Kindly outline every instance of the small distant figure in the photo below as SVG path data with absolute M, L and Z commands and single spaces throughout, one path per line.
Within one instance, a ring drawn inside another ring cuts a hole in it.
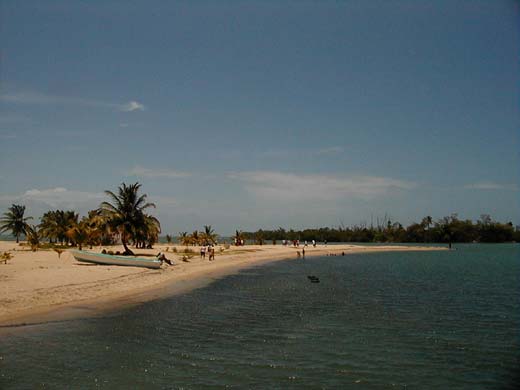
M 304 246 L 307 247 L 308 245 L 307 240 L 304 241 Z
M 209 261 L 211 261 L 215 260 L 215 251 L 214 247 L 211 247 L 209 250 Z
M 200 250 L 200 257 L 203 259 L 205 259 L 206 251 L 206 247 L 204 246 L 202 246 Z
M 107 253 L 106 249 L 104 249 L 100 252 L 103 254 L 107 254 Z
M 304 259 L 305 257 L 305 247 L 303 247 L 302 250 L 302 255 Z
M 343 250 L 342 255 L 343 256 L 345 256 L 345 252 Z
M 296 254 L 297 254 L 297 258 L 300 259 L 301 258 L 301 254 L 300 251 L 297 251 Z
M 313 247 L 316 247 L 316 242 L 313 238 L 312 243 Z

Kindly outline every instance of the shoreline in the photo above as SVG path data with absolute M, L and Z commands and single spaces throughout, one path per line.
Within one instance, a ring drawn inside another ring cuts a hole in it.
M 154 249 L 137 250 L 136 254 L 153 255 L 160 251 L 175 262 L 176 266 L 168 266 L 158 270 L 153 270 L 135 267 L 87 265 L 75 261 L 72 255 L 67 251 L 58 256 L 56 252 L 47 250 L 29 251 L 11 242 L 0 241 L 0 251 L 8 250 L 14 255 L 7 265 L 0 264 L 0 329 L 9 329 L 86 317 L 104 315 L 160 298 L 184 293 L 206 286 L 215 280 L 238 272 L 244 269 L 279 261 L 298 260 L 296 252 L 303 249 L 276 245 L 251 245 L 243 247 L 232 247 L 221 252 L 217 248 L 215 262 L 201 259 L 197 252 L 190 262 L 182 262 L 182 254 L 171 252 L 173 246 L 179 251 L 185 248 L 175 245 L 157 245 Z M 443 247 L 411 246 L 400 245 L 384 246 L 336 245 L 322 245 L 306 248 L 306 257 L 322 256 L 331 253 L 342 254 L 352 254 L 397 251 L 424 251 L 447 250 Z M 104 247 L 113 250 L 122 250 L 120 246 Z M 102 247 L 85 250 L 99 253 Z M 196 252 L 200 247 L 192 247 Z

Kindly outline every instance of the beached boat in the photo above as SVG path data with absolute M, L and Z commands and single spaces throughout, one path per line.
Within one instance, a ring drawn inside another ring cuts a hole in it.
M 115 265 L 130 266 L 152 268 L 160 268 L 161 264 L 161 261 L 154 257 L 149 259 L 140 257 L 111 255 L 100 253 L 95 253 L 84 251 L 75 250 L 71 252 L 77 261 L 106 265 Z

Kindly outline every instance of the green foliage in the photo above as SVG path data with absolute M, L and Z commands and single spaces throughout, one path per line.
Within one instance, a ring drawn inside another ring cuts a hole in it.
M 32 226 L 28 225 L 26 229 L 26 232 L 27 240 L 33 251 L 37 250 L 40 243 L 40 235 L 36 226 Z
M 67 232 L 78 224 L 79 215 L 72 210 L 65 211 L 63 210 L 47 211 L 41 218 L 41 221 L 39 225 L 39 232 L 42 238 L 47 238 L 52 243 L 60 242 L 63 246 L 64 243 L 68 244 L 71 242 Z
M 460 220 L 455 213 L 450 216 L 442 218 L 434 222 L 430 216 L 424 217 L 420 223 L 413 223 L 406 228 L 397 222 L 393 222 L 386 218 L 375 226 L 368 227 L 364 225 L 348 227 L 308 229 L 297 231 L 280 228 L 276 230 L 259 230 L 255 232 L 245 232 L 240 234 L 245 238 L 259 244 L 264 240 L 291 240 L 310 241 L 315 240 L 319 242 L 325 241 L 330 242 L 389 242 L 400 243 L 405 242 L 418 243 L 483 242 L 520 242 L 520 227 L 514 228 L 512 223 L 501 223 L 493 220 L 487 215 L 483 215 L 480 220 L 474 223 L 470 220 Z
M 113 203 L 103 201 L 100 206 L 100 211 L 107 219 L 109 227 L 120 236 L 126 254 L 134 254 L 128 247 L 128 243 L 133 240 L 137 247 L 144 245 L 150 248 L 153 243 L 157 241 L 160 230 L 160 223 L 156 218 L 145 214 L 144 210 L 151 207 L 155 207 L 155 204 L 146 202 L 147 194 L 139 195 L 140 184 L 136 183 L 128 185 L 124 183 L 118 187 L 117 194 L 111 191 L 105 191 Z
M 19 243 L 19 238 L 22 234 L 26 234 L 26 231 L 28 226 L 27 221 L 33 218 L 31 217 L 24 217 L 25 209 L 26 207 L 23 205 L 17 205 L 13 204 L 8 210 L 3 216 L 0 220 L 0 234 L 6 231 L 10 231 L 12 235 L 16 237 L 16 242 Z

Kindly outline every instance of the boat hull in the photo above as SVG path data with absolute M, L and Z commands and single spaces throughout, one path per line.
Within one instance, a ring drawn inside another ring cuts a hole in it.
M 97 264 L 104 265 L 112 265 L 129 266 L 151 268 L 158 269 L 161 265 L 161 261 L 156 259 L 150 259 L 128 256 L 121 256 L 97 253 L 76 250 L 71 252 L 77 261 Z

